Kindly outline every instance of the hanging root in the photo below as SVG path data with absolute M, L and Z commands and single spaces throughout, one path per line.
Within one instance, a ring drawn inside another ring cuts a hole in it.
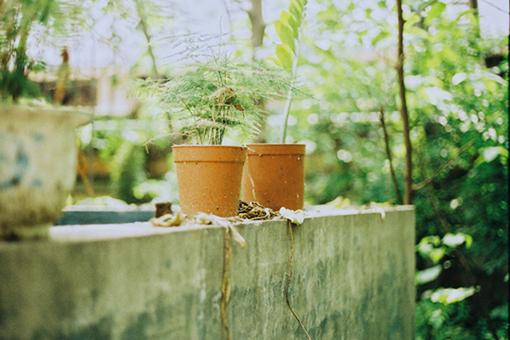
M 290 250 L 288 260 L 288 267 L 287 272 L 285 278 L 284 287 L 284 291 L 286 303 L 289 309 L 293 316 L 298 322 L 301 328 L 305 334 L 308 340 L 312 340 L 312 338 L 301 320 L 290 304 L 290 298 L 289 294 L 290 284 L 293 274 L 293 265 L 295 253 L 295 246 L 293 234 L 293 223 L 287 219 L 287 232 L 290 243 Z
M 230 331 L 228 320 L 228 309 L 227 311 L 230 295 L 230 280 L 231 262 L 232 252 L 231 243 L 232 237 L 230 228 L 225 228 L 224 231 L 223 258 L 223 265 L 222 276 L 221 291 L 220 310 L 220 314 L 222 329 L 222 338 L 227 340 L 231 340 L 231 336 Z

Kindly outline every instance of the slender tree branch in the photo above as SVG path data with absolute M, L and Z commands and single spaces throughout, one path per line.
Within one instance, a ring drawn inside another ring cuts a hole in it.
M 152 65 L 152 70 L 153 76 L 159 76 L 156 59 L 152 45 L 151 39 L 151 35 L 150 35 L 144 8 L 140 0 L 135 0 L 136 7 L 139 18 L 140 19 L 139 24 L 143 34 L 147 42 L 147 51 L 151 59 Z
M 469 0 L 469 5 L 472 10 L 473 10 L 475 18 L 476 23 L 475 24 L 475 33 L 478 38 L 480 38 L 480 20 L 479 9 L 478 0 Z
M 398 182 L 394 168 L 392 155 L 390 145 L 389 137 L 386 126 L 385 121 L 385 113 L 383 108 L 381 106 L 379 117 L 381 125 L 383 132 L 385 145 L 385 149 L 390 168 L 390 172 L 394 187 L 396 196 L 399 203 L 403 201 L 401 192 L 399 188 Z
M 404 22 L 402 10 L 402 0 L 397 0 L 396 3 L 397 8 L 398 36 L 398 55 L 397 70 L 399 85 L 399 93 L 401 104 L 400 111 L 403 124 L 404 133 L 404 141 L 406 153 L 405 158 L 405 185 L 404 204 L 412 204 L 413 200 L 412 173 L 412 169 L 413 165 L 412 160 L 412 146 L 410 136 L 409 116 L 406 97 L 406 89 L 404 75 L 404 63 L 405 59 L 403 38 L 404 28 Z

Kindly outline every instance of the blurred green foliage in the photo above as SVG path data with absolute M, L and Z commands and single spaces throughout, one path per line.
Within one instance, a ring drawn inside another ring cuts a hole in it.
M 27 52 L 29 38 L 32 30 L 38 26 L 44 26 L 50 35 L 57 35 L 63 32 L 69 33 L 67 25 L 71 20 L 75 23 L 81 22 L 82 4 L 71 0 L 3 0 L 0 3 L 0 100 L 7 102 L 16 101 L 21 97 L 33 98 L 42 95 L 36 83 L 29 79 L 29 74 L 42 71 L 46 68 L 44 62 L 30 58 Z
M 508 60 L 507 39 L 480 39 L 476 13 L 466 5 L 454 6 L 446 1 L 410 1 L 404 5 L 407 96 L 411 119 L 417 223 L 418 279 L 417 338 L 503 339 L 508 329 L 508 321 L 503 312 L 507 309 L 508 291 L 507 272 L 508 220 L 507 193 L 508 161 Z M 308 144 L 306 190 L 309 203 L 325 203 L 340 195 L 361 204 L 373 201 L 387 201 L 398 203 L 394 193 L 378 112 L 385 110 L 392 151 L 399 182 L 403 184 L 404 149 L 402 139 L 402 126 L 398 113 L 398 91 L 394 67 L 396 60 L 396 17 L 394 4 L 386 1 L 366 2 L 321 0 L 318 10 L 310 15 L 303 55 L 299 73 L 303 75 L 301 81 L 317 99 L 296 102 L 294 108 L 296 119 L 290 133 L 294 139 Z M 430 299 L 440 289 L 444 297 L 438 300 Z M 470 294 L 463 294 L 446 288 L 467 289 Z
M 419 1 L 404 1 L 406 63 L 405 72 L 412 131 L 417 235 L 417 286 L 416 339 L 505 339 L 508 331 L 508 138 L 508 40 L 481 37 L 476 12 L 464 4 L 441 0 Z M 306 199 L 309 204 L 352 202 L 362 204 L 376 201 L 398 203 L 390 176 L 390 170 L 378 113 L 384 109 L 390 140 L 390 147 L 399 183 L 403 183 L 404 152 L 395 67 L 396 57 L 396 15 L 393 1 L 318 0 L 307 8 L 299 65 L 299 85 L 314 96 L 294 101 L 289 123 L 289 138 L 307 144 Z M 167 199 L 175 200 L 176 180 L 171 170 L 162 182 L 148 178 L 144 167 L 149 155 L 143 141 L 154 138 L 166 149 L 175 138 L 168 135 L 170 122 L 163 117 L 156 126 L 145 126 L 140 119 L 139 130 L 128 124 L 96 123 L 96 130 L 84 132 L 82 138 L 85 152 L 97 153 L 101 158 L 112 161 L 113 193 L 125 201 L 139 202 L 171 192 Z M 29 86 L 7 91 L 17 58 L 24 55 L 23 44 L 17 46 L 2 38 L 0 48 L 2 66 L 0 81 L 2 96 L 33 95 Z M 49 20 L 51 13 L 60 13 L 57 9 L 76 14 L 78 10 L 63 6 L 64 1 L 43 1 L 31 21 L 66 28 L 60 20 Z M 268 141 L 277 141 L 282 117 L 276 114 L 269 116 L 265 132 Z M 31 67 L 37 69 L 42 65 L 21 60 L 20 74 L 24 77 Z M 0 30 L 5 38 L 8 21 L 15 17 L 0 16 Z M 38 1 L 0 2 L 28 6 Z M 115 1 L 107 1 L 107 11 L 116 11 Z M 72 17 L 60 14 L 55 17 L 62 19 Z M 119 19 L 127 15 L 123 7 Z
M 140 203 L 142 200 L 135 196 L 133 188 L 145 180 L 144 164 L 145 160 L 145 156 L 143 146 L 134 144 L 129 142 L 121 144 L 116 153 L 113 161 L 112 178 L 113 192 L 114 196 L 120 198 L 128 203 Z
M 480 38 L 476 13 L 465 4 L 454 5 L 445 1 L 404 1 L 406 63 L 405 68 L 408 102 L 411 117 L 417 234 L 417 290 L 416 339 L 504 339 L 508 331 L 508 220 L 507 193 L 508 163 L 508 58 L 507 39 Z M 307 144 L 306 199 L 309 204 L 333 203 L 341 207 L 344 201 L 362 204 L 373 202 L 400 203 L 395 195 L 379 115 L 384 110 L 397 179 L 403 185 L 404 150 L 395 67 L 396 59 L 396 14 L 393 2 L 384 0 L 367 2 L 319 0 L 306 15 L 297 84 L 312 95 L 295 101 L 289 121 L 289 138 Z M 170 171 L 164 181 L 141 181 L 131 194 L 160 196 L 169 187 L 175 188 L 175 175 Z M 282 120 L 280 112 L 269 116 L 265 132 L 267 141 L 277 142 Z

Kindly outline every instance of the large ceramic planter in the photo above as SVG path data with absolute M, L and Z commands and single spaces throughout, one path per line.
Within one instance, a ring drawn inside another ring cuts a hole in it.
M 75 127 L 85 123 L 89 120 L 89 116 L 85 114 L 62 109 L 43 109 L 34 107 L 14 106 L 1 106 L 0 111 L 0 239 L 13 239 L 37 237 L 44 237 L 47 233 L 48 227 L 59 218 L 66 199 L 73 187 L 76 175 L 77 150 L 76 145 Z
M 209 213 L 224 217 L 237 215 L 237 211 L 239 204 L 241 182 L 243 167 L 246 157 L 246 148 L 235 146 L 195 145 L 179 145 L 173 146 L 174 160 L 176 167 L 181 209 L 187 215 L 192 216 L 199 212 Z
M 243 201 L 255 201 L 266 207 L 278 210 L 282 207 L 295 210 L 303 208 L 304 202 L 304 168 L 305 144 L 250 144 L 247 146 L 248 154 L 243 176 L 243 192 L 242 197 Z

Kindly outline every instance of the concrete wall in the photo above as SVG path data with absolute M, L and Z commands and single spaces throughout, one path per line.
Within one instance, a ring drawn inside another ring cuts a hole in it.
M 227 337 L 222 327 L 227 325 L 231 339 L 306 339 L 304 332 L 290 312 L 285 299 L 285 281 L 291 267 L 294 271 L 289 284 L 289 302 L 313 339 L 412 339 L 414 335 L 415 266 L 414 249 L 415 236 L 413 208 L 399 207 L 386 210 L 384 214 L 376 211 L 334 211 L 316 213 L 293 231 L 295 257 L 288 267 L 291 248 L 286 222 L 275 221 L 237 226 L 247 243 L 243 249 L 236 241 L 231 242 L 230 273 L 223 275 L 225 229 L 217 227 L 154 228 L 145 223 L 118 225 L 54 227 L 50 242 L 0 243 L 0 339 L 221 339 Z M 230 297 L 223 323 L 220 317 L 221 290 L 225 277 L 230 279 Z

